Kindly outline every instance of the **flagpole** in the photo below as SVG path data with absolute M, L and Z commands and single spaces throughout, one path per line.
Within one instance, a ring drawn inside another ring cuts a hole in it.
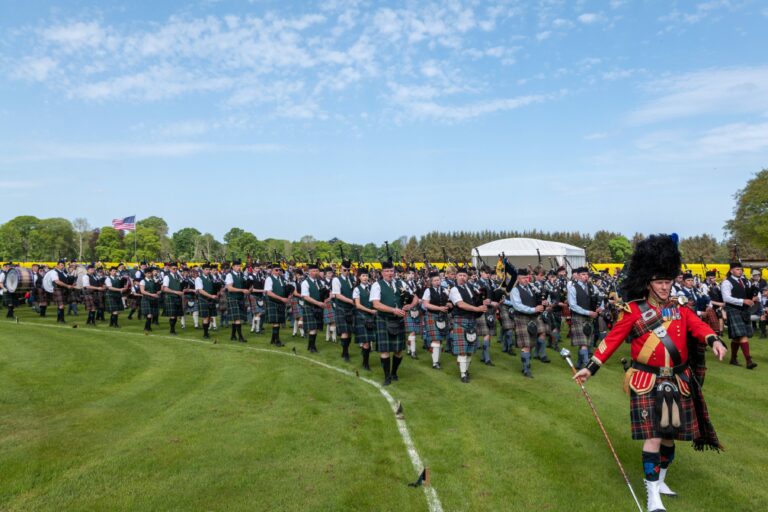
M 136 216 L 134 216 L 134 259 L 138 264 L 137 253 L 137 226 L 136 222 L 137 222 Z

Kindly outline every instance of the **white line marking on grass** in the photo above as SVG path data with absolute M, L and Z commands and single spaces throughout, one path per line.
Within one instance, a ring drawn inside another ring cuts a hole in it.
M 411 436 L 405 420 L 396 416 L 397 402 L 393 397 L 382 385 L 375 381 L 364 377 L 357 377 L 352 371 L 341 368 L 292 352 L 287 352 L 245 345 L 233 345 L 218 343 L 223 348 L 237 348 L 301 359 L 331 370 L 338 372 L 346 376 L 353 377 L 376 388 L 389 404 L 395 417 L 398 430 L 406 447 L 410 460 L 415 471 L 419 474 L 424 469 L 424 465 Z M 117 334 L 147 338 L 160 338 L 175 341 L 185 341 L 207 346 L 212 346 L 211 342 L 190 338 L 153 334 L 149 336 L 137 333 L 117 331 L 108 334 Z M 422 486 L 430 512 L 442 512 L 441 503 L 434 487 Z M 24 326 L 37 326 L 71 331 L 71 327 L 35 323 L 22 322 L 13 325 Z M 87 332 L 99 332 L 88 329 L 83 329 Z

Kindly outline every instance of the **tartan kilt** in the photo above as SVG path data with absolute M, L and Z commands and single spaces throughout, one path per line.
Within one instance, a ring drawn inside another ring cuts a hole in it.
M 728 336 L 732 339 L 743 337 L 753 337 L 753 330 L 750 318 L 749 313 L 732 307 L 726 306 L 725 309 L 727 314 Z
M 35 289 L 36 301 L 39 306 L 48 306 L 50 299 L 50 294 L 45 291 L 42 287 Z
M 151 297 L 142 296 L 140 303 L 140 310 L 143 316 L 147 316 L 152 315 L 153 318 L 157 318 L 159 314 L 159 299 L 149 298 Z
M 532 321 L 537 322 L 537 318 L 536 315 L 527 315 L 516 312 L 514 318 L 515 330 L 515 337 L 519 348 L 532 347 L 536 339 L 528 333 L 528 323 Z
M 406 333 L 408 334 L 412 333 L 421 334 L 422 330 L 422 324 L 424 313 L 418 305 L 413 308 L 418 311 L 419 315 L 415 318 L 411 318 L 411 311 L 406 311 L 405 323 Z
M 266 320 L 265 324 L 277 324 L 284 325 L 286 320 L 286 305 L 283 303 L 274 301 L 269 298 L 265 298 Z
M 323 325 L 323 315 L 321 315 L 322 309 L 306 302 L 303 308 L 303 328 L 307 331 L 322 329 Z
M 228 293 L 224 292 L 223 292 L 218 295 L 217 299 L 219 307 L 219 311 L 223 314 L 222 315 L 226 313 L 228 309 L 229 300 L 228 295 Z
M 3 304 L 8 307 L 17 307 L 16 293 L 12 293 L 5 290 L 2 297 L 3 299 Z
M 201 318 L 217 317 L 217 312 L 216 308 L 218 300 L 213 299 L 209 299 L 205 297 L 198 295 L 198 302 L 199 314 Z
M 227 311 L 229 320 L 233 322 L 242 322 L 247 321 L 246 303 L 245 298 L 241 296 L 239 297 L 232 293 L 227 293 Z
M 54 286 L 54 290 L 51 296 L 51 301 L 59 308 L 64 306 L 67 298 L 66 290 L 57 286 Z
M 463 354 L 469 355 L 475 352 L 477 345 L 477 341 L 471 343 L 466 340 L 465 331 L 470 328 L 474 327 L 477 329 L 481 319 L 476 320 L 458 316 L 455 316 L 453 322 L 453 328 L 451 333 L 452 349 L 452 353 L 457 356 Z M 478 340 L 480 336 L 478 332 Z
M 543 334 L 547 335 L 551 334 L 552 328 L 551 330 L 551 325 L 548 320 L 549 313 L 545 316 L 543 313 L 538 316 L 537 321 L 537 329 L 539 334 Z
M 110 313 L 123 311 L 124 309 L 122 298 L 122 294 L 115 292 L 107 292 L 105 299 L 105 311 Z
M 168 293 L 164 296 L 164 303 L 165 307 L 163 312 L 163 316 L 168 317 L 179 317 L 183 315 L 182 304 L 181 298 L 174 294 Z
M 353 307 L 342 306 L 341 304 L 336 304 L 335 307 L 334 316 L 336 320 L 336 329 L 338 334 L 352 334 L 354 331 L 354 323 L 355 311 Z
M 105 292 L 101 291 L 99 291 L 95 293 L 94 297 L 94 301 L 97 308 L 97 309 L 101 309 L 103 310 L 105 306 Z
M 661 377 L 657 376 L 656 383 L 649 392 L 639 395 L 630 389 L 630 414 L 632 439 L 639 440 L 662 437 L 654 429 L 656 388 L 661 382 L 668 381 L 678 385 L 674 378 Z M 691 396 L 686 397 L 680 394 L 680 404 L 684 426 L 678 433 L 675 440 L 688 441 L 693 439 L 694 432 L 698 431 L 698 424 Z M 690 377 L 690 370 L 685 371 Z
M 378 313 L 376 320 L 376 351 L 381 353 L 388 352 L 400 352 L 404 350 L 405 346 L 405 332 L 403 328 L 400 335 L 394 336 L 390 335 L 387 328 L 386 314 Z
M 364 343 L 373 343 L 376 339 L 375 318 L 371 315 L 362 311 L 357 310 L 355 313 L 354 328 L 355 332 L 356 342 L 361 345 Z M 365 325 L 366 320 L 372 318 L 374 321 L 374 328 L 369 330 Z
M 325 303 L 323 310 L 323 320 L 324 324 L 330 324 L 336 322 L 335 316 L 335 312 L 332 307 L 331 303 L 330 301 Z
M 425 328 L 424 339 L 425 343 L 430 344 L 433 342 L 442 342 L 446 340 L 450 334 L 450 320 L 446 314 L 446 326 L 448 330 L 445 334 L 441 334 L 436 324 L 437 314 L 427 311 L 425 319 Z
M 291 299 L 291 313 L 294 320 L 297 320 L 303 318 L 303 314 L 302 307 L 297 297 L 293 296 Z
M 593 319 L 579 315 L 574 313 L 572 316 L 572 321 L 570 330 L 571 342 L 571 346 L 582 346 L 582 345 L 590 347 L 593 343 L 593 335 L 585 336 L 583 329 L 584 325 L 593 323 Z
M 262 296 L 257 296 L 251 293 L 248 297 L 248 303 L 250 310 L 253 315 L 262 314 L 266 311 L 267 307 L 268 299 Z M 260 307 L 257 303 L 261 300 L 262 304 Z M 268 322 L 271 323 L 279 323 L 277 322 Z
M 702 314 L 701 318 L 715 333 L 719 333 L 721 329 L 720 322 L 714 307 L 708 308 Z
M 128 308 L 133 309 L 137 309 L 139 305 L 139 300 L 141 300 L 134 295 L 132 294 L 127 298 L 126 302 Z
M 488 327 L 488 323 L 485 319 L 486 312 L 484 313 L 476 319 L 477 325 L 474 327 L 477 331 L 477 337 L 481 338 L 485 336 L 496 336 L 496 322 L 494 319 L 493 325 L 493 329 Z
M 510 310 L 509 306 L 502 304 L 500 306 L 500 317 L 501 327 L 502 331 L 514 330 L 515 326 L 513 318 L 510 318 L 509 314 Z

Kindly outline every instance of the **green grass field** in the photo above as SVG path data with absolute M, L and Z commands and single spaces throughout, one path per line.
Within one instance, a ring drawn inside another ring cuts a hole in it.
M 168 337 L 165 319 L 150 337 L 141 333 L 142 322 L 121 319 L 122 329 L 84 327 L 84 315 L 58 328 L 54 318 L 38 319 L 29 308 L 18 308 L 20 323 L 0 320 L 0 510 L 427 510 L 424 491 L 406 486 L 416 477 L 391 409 L 377 389 L 352 375 L 348 376 L 292 356 L 291 347 L 306 356 L 306 343 L 284 329 L 282 355 L 252 349 L 269 349 L 268 337 L 250 334 L 248 345 L 230 343 L 227 332 L 219 331 L 219 344 L 201 341 L 202 332 L 188 327 L 177 338 Z M 521 378 L 519 359 L 503 354 L 494 339 L 494 368 L 473 362 L 471 384 L 460 384 L 452 357 L 443 355 L 443 371 L 432 371 L 428 353 L 415 362 L 406 357 L 400 371 L 401 380 L 387 389 L 404 407 L 404 415 L 419 454 L 431 470 L 432 483 L 445 510 L 628 511 L 637 510 L 588 407 L 564 362 L 550 353 L 553 364 L 534 363 L 534 380 Z M 698 453 L 681 443 L 667 481 L 682 496 L 664 501 L 669 511 L 765 511 L 768 491 L 762 484 L 768 473 L 768 420 L 766 340 L 753 339 L 752 350 L 759 367 L 754 372 L 710 360 L 705 390 L 713 420 L 727 451 Z M 630 440 L 627 399 L 622 390 L 621 351 L 587 386 L 644 506 L 639 442 Z M 350 365 L 340 360 L 340 346 L 323 342 L 319 336 L 317 360 L 352 371 L 360 364 L 356 347 Z M 372 357 L 373 379 L 382 380 L 377 357 Z

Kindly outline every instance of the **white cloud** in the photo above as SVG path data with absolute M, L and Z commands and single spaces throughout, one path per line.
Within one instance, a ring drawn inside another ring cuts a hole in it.
M 12 72 L 13 78 L 30 81 L 41 82 L 45 82 L 51 76 L 53 71 L 57 68 L 59 62 L 47 56 L 38 58 L 34 57 L 24 58 L 15 68 Z
M 134 143 L 78 144 L 52 144 L 33 147 L 24 152 L 6 154 L 0 161 L 4 163 L 14 163 L 24 161 L 68 160 L 107 160 L 131 158 L 156 158 L 160 157 L 177 158 L 212 153 L 216 154 L 237 153 L 262 153 L 280 151 L 285 148 L 275 144 L 222 144 L 187 142 L 173 142 L 171 143 Z
M 551 36 L 551 31 L 543 31 L 537 33 L 536 36 L 537 41 L 543 41 L 547 39 Z
M 96 47 L 104 43 L 107 36 L 106 32 L 98 22 L 77 22 L 64 25 L 58 25 L 47 28 L 42 31 L 42 36 L 50 42 L 59 44 L 60 46 L 69 51 L 74 51 L 86 47 Z
M 605 139 L 605 138 L 609 137 L 609 133 L 605 132 L 593 132 L 595 133 L 591 133 L 584 136 L 583 139 L 588 141 Z
M 746 152 L 756 152 L 768 150 L 768 123 L 755 124 L 739 123 L 734 123 L 712 129 L 703 134 L 696 142 L 696 146 L 700 149 L 703 154 L 724 154 Z
M 32 189 L 38 187 L 40 184 L 40 182 L 32 181 L 5 180 L 0 182 L 0 189 L 5 191 L 10 190 L 15 190 Z
M 704 114 L 717 113 L 727 114 L 764 112 L 768 110 L 768 67 L 710 69 L 677 75 L 652 82 L 646 86 L 646 91 L 657 97 L 630 114 L 629 121 L 636 124 L 653 123 L 672 119 L 693 117 Z
M 407 106 L 410 114 L 417 119 L 435 120 L 445 122 L 457 122 L 493 113 L 507 111 L 546 101 L 551 98 L 545 95 L 530 95 L 511 98 L 496 99 L 461 105 L 442 105 L 432 101 L 420 102 L 413 102 Z
M 601 18 L 599 14 L 595 13 L 584 13 L 580 15 L 577 18 L 580 23 L 589 25 L 598 22 Z

